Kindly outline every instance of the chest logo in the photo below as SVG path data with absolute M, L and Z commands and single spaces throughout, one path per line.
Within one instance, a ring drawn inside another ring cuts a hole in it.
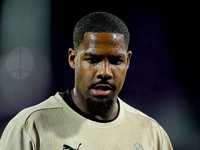
M 134 146 L 134 150 L 143 150 L 143 148 L 139 143 L 135 143 Z
M 79 144 L 77 149 L 75 149 L 65 144 L 63 146 L 63 150 L 79 150 L 80 147 L 82 143 Z

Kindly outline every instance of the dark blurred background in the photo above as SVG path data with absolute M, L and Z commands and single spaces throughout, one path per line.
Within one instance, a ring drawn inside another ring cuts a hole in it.
M 154 118 L 165 129 L 169 136 L 175 150 L 197 150 L 200 142 L 200 122 L 199 118 L 200 110 L 200 86 L 199 47 L 199 34 L 197 31 L 199 17 L 197 9 L 197 3 L 186 1 L 172 1 L 140 0 L 130 1 L 126 0 L 120 1 L 71 1 L 41 0 L 28 1 L 26 0 L 1 0 L 0 3 L 0 135 L 10 119 L 14 117 L 19 111 L 25 108 L 39 103 L 53 95 L 58 91 L 64 91 L 73 86 L 74 82 L 74 75 L 73 70 L 69 67 L 67 54 L 68 48 L 73 47 L 72 35 L 75 24 L 84 16 L 89 13 L 97 11 L 104 11 L 112 13 L 122 19 L 128 27 L 130 32 L 131 38 L 129 48 L 133 53 L 131 63 L 124 86 L 119 96 L 127 103 Z

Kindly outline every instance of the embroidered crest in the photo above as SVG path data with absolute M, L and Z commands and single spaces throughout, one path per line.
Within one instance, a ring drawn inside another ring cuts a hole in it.
M 143 150 L 143 148 L 139 143 L 135 143 L 134 146 L 134 150 Z

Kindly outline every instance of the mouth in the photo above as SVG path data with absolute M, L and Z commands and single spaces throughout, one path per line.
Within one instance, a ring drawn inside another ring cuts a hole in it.
M 92 89 L 98 90 L 107 91 L 108 90 L 112 90 L 112 87 L 110 85 L 104 84 L 99 84 L 93 87 L 95 88 Z
M 113 89 L 110 85 L 106 84 L 99 84 L 95 86 L 91 89 L 93 94 L 96 96 L 106 96 L 110 94 L 113 90 Z

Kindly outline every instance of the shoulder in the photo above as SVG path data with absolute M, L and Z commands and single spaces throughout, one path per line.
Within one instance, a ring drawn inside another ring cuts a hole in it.
M 35 113 L 37 112 L 38 113 L 42 112 L 44 110 L 56 109 L 57 107 L 57 109 L 62 108 L 62 105 L 56 100 L 59 98 L 59 94 L 58 93 L 54 96 L 49 97 L 47 100 L 46 100 L 34 106 L 26 108 L 19 112 L 10 122 L 11 123 L 13 123 L 18 126 L 24 126 L 27 120 L 31 116 Z
M 172 150 L 174 148 L 172 148 L 170 140 L 166 132 L 160 125 L 158 122 L 144 113 L 132 107 L 121 100 L 120 101 L 121 105 L 124 110 L 124 117 L 126 121 L 130 125 L 138 132 L 143 135 L 148 135 L 150 138 L 155 140 L 156 142 L 157 140 L 156 145 L 158 145 L 163 149 L 168 149 Z
M 149 116 L 141 111 L 135 108 L 134 108 L 126 103 L 120 99 L 120 102 L 122 106 L 123 104 L 122 108 L 124 109 L 124 117 L 128 120 L 129 120 L 130 123 L 134 123 L 134 125 L 137 125 L 141 127 L 154 129 L 159 130 L 163 130 L 159 123 L 154 119 Z
M 131 115 L 135 116 L 135 115 L 139 117 L 148 119 L 153 121 L 153 119 L 146 114 L 135 108 L 124 102 L 123 100 L 119 99 L 120 103 L 121 104 L 123 109 L 124 109 L 125 113 L 129 113 Z

